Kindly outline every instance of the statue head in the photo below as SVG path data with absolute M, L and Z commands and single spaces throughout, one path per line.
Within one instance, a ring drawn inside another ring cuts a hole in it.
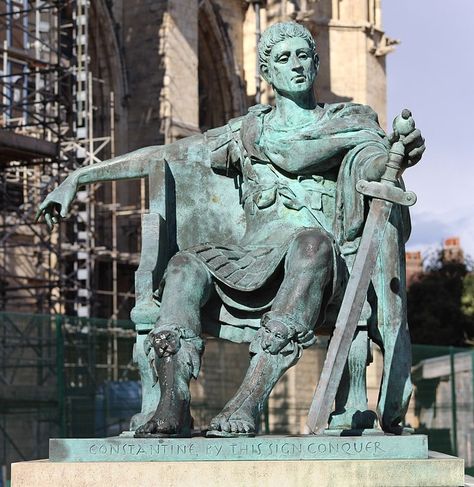
M 307 91 L 311 89 L 318 71 L 319 61 L 315 42 L 310 32 L 303 25 L 293 22 L 275 23 L 263 32 L 259 43 L 258 50 L 261 76 L 277 91 L 283 94 L 295 94 Z

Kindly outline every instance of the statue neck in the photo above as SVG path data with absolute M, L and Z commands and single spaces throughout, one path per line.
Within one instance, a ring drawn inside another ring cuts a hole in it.
M 274 113 L 273 120 L 280 124 L 285 126 L 292 125 L 298 126 L 305 122 L 312 116 L 312 112 L 316 107 L 317 105 L 313 90 L 309 90 L 308 92 L 294 96 L 280 93 L 275 90 L 275 103 L 276 107 Z

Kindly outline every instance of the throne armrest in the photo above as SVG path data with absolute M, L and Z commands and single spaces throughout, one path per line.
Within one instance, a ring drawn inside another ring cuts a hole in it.
M 169 251 L 174 248 L 172 238 L 175 218 L 172 213 L 174 189 L 173 180 L 167 163 L 164 159 L 161 164 L 155 161 L 151 163 L 148 173 L 149 202 L 150 212 L 142 216 L 142 241 L 139 267 L 135 273 L 135 306 L 131 312 L 131 318 L 138 332 L 146 332 L 152 329 L 159 315 L 159 306 L 154 299 L 153 293 L 157 289 L 165 270 L 170 256 Z
M 142 216 L 142 241 L 140 261 L 139 266 L 135 274 L 135 287 L 136 303 L 131 312 L 131 319 L 135 323 L 137 331 L 145 331 L 152 328 L 158 317 L 159 311 L 159 307 L 153 298 L 153 294 L 163 273 L 166 264 L 165 260 L 166 248 L 166 222 L 160 213 L 149 213 Z

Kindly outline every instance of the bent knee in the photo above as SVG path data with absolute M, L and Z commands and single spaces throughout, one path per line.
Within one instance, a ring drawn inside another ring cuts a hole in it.
M 330 237 L 321 231 L 316 229 L 308 229 L 299 234 L 296 238 L 293 244 L 292 254 L 302 263 L 309 264 L 332 261 L 333 255 L 333 245 Z
M 208 273 L 206 267 L 202 261 L 192 253 L 187 251 L 180 251 L 172 257 L 168 263 L 167 268 L 167 273 L 179 273 L 183 272 L 207 275 Z

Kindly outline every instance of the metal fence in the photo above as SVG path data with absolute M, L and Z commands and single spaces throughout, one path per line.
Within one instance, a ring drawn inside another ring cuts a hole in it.
M 52 437 L 100 437 L 116 435 L 127 429 L 131 416 L 140 409 L 141 393 L 138 372 L 131 360 L 135 334 L 131 321 L 112 322 L 105 320 L 6 313 L 0 313 L 0 485 L 6 485 L 10 463 L 18 461 L 48 458 L 48 440 Z M 406 422 L 417 431 L 429 435 L 429 449 L 463 457 L 468 472 L 474 470 L 473 436 L 474 428 L 474 350 L 464 348 L 419 346 L 413 345 L 413 369 L 414 393 Z M 194 414 L 199 426 L 204 426 L 232 395 L 242 378 L 248 363 L 247 345 L 223 343 L 209 339 L 199 381 L 193 385 Z M 322 365 L 326 347 L 320 346 L 305 352 L 308 356 L 296 368 L 296 377 L 284 376 L 277 387 L 262 422 L 263 430 L 293 433 L 305 421 L 307 406 L 317 381 L 316 363 Z M 307 386 L 306 399 L 302 387 L 308 367 L 313 378 Z

